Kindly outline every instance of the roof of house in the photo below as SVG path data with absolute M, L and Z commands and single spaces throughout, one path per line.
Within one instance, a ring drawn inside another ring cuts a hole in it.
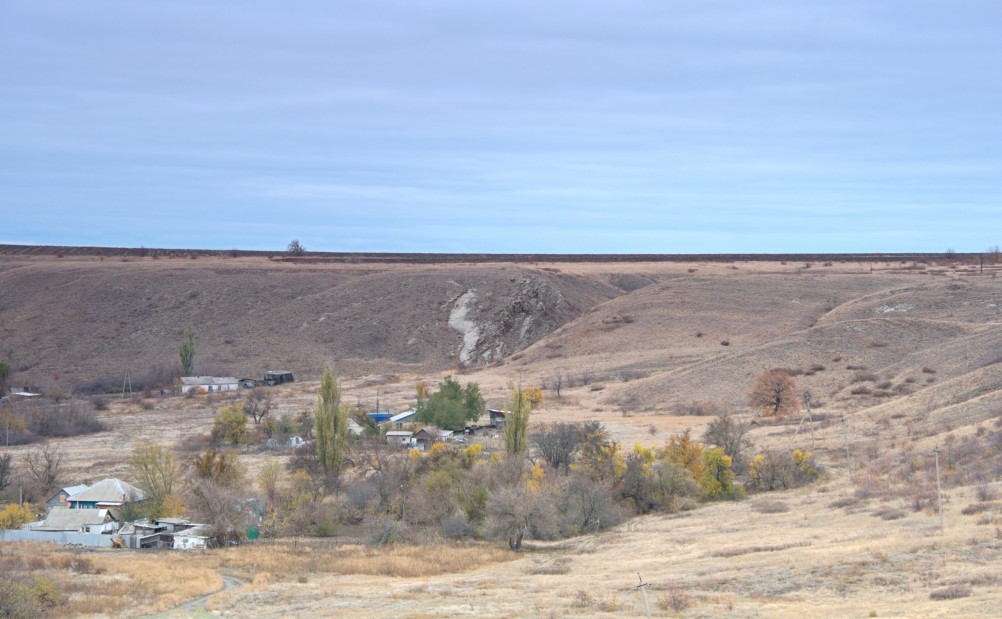
M 65 487 L 61 488 L 60 490 L 53 494 L 52 498 L 55 498 L 61 494 L 65 494 L 67 498 L 84 491 L 90 487 L 84 483 L 80 485 Z
M 166 517 L 164 518 L 160 518 L 155 521 L 158 524 L 185 525 L 192 524 L 189 519 L 185 518 Z
M 173 533 L 175 537 L 212 538 L 215 534 L 214 530 L 211 525 L 203 524 L 196 524 L 190 528 Z
M 43 531 L 78 531 L 89 525 L 96 525 L 103 524 L 109 516 L 113 518 L 108 509 L 53 509 L 42 523 L 33 529 Z
M 397 431 L 390 431 L 386 432 L 386 436 L 411 436 L 413 433 L 409 431 L 404 431 L 401 430 Z
M 145 493 L 141 490 L 125 482 L 115 478 L 108 478 L 97 483 L 83 491 L 68 497 L 70 502 L 122 503 L 128 501 L 142 500 L 146 498 Z
M 222 377 L 198 376 L 196 377 L 181 377 L 180 379 L 184 385 L 189 386 L 219 385 L 228 384 L 234 384 L 239 382 L 235 377 Z
M 394 423 L 398 423 L 406 420 L 413 417 L 416 413 L 416 409 L 412 409 L 405 411 L 391 417 L 390 421 Z
M 347 421 L 348 430 L 355 434 L 361 434 L 365 432 L 361 425 L 357 423 L 354 419 L 349 418 Z

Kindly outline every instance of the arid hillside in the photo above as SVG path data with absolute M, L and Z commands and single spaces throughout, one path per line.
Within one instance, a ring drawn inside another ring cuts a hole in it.
M 17 380 L 36 387 L 69 390 L 94 381 L 121 385 L 127 370 L 137 383 L 176 364 L 177 350 L 185 324 L 192 322 L 197 332 L 196 373 L 256 377 L 268 369 L 288 369 L 303 375 L 317 372 L 326 358 L 334 359 L 340 371 L 348 375 L 416 370 L 437 370 L 495 362 L 531 344 L 596 305 L 625 292 L 610 278 L 501 265 L 389 266 L 314 265 L 273 263 L 264 258 L 179 260 L 147 259 L 52 258 L 0 258 L 0 354 L 14 369 Z

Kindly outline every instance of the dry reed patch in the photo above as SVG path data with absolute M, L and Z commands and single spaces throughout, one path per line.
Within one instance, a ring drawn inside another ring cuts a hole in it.
M 376 547 L 356 545 L 329 546 L 317 549 L 309 545 L 292 545 L 279 543 L 254 547 L 227 548 L 218 551 L 220 566 L 260 574 L 267 573 L 273 580 L 291 580 L 314 574 L 357 574 L 412 578 L 468 571 L 488 565 L 517 558 L 516 554 L 508 550 L 484 545 L 464 545 L 460 546 L 438 545 L 431 546 L 395 545 Z
M 24 566 L 30 578 L 44 574 L 53 580 L 63 592 L 68 593 L 68 603 L 60 609 L 60 615 L 102 614 L 126 611 L 146 614 L 167 610 L 187 600 L 209 594 L 222 589 L 224 582 L 213 567 L 204 565 L 200 557 L 179 553 L 150 553 L 90 551 L 86 553 L 68 550 L 49 544 L 8 544 L 15 554 L 25 558 Z
M 775 552 L 785 550 L 792 548 L 806 547 L 811 545 L 811 541 L 802 541 L 800 542 L 793 542 L 782 544 L 758 546 L 749 546 L 718 550 L 711 553 L 707 556 L 714 557 L 718 557 L 729 558 L 749 554 L 764 552 Z

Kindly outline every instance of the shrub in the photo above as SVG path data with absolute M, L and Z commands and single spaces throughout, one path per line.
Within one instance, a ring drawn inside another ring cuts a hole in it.
M 722 409 L 715 403 L 706 401 L 696 400 L 686 404 L 678 404 L 675 408 L 675 415 L 680 416 L 716 416 L 722 414 Z
M 66 598 L 60 589 L 58 584 L 48 577 L 42 576 L 34 580 L 31 586 L 31 591 L 35 598 L 37 604 L 46 609 L 50 609 L 65 604 Z
M 402 535 L 401 524 L 393 520 L 384 520 L 380 525 L 375 528 L 369 539 L 369 544 L 375 546 L 382 546 L 391 544 L 401 540 Z
M 769 499 L 762 499 L 754 501 L 751 506 L 752 510 L 762 514 L 784 513 L 789 512 L 790 508 L 787 504 L 781 501 Z
M 870 372 L 864 372 L 860 371 L 855 374 L 851 379 L 851 383 L 868 382 L 875 382 L 880 378 L 877 374 Z
M 470 536 L 472 532 L 466 513 L 461 510 L 458 510 L 450 516 L 442 520 L 441 525 L 442 534 L 447 538 L 452 539 L 460 539 Z
M 970 596 L 972 592 L 970 586 L 962 584 L 956 584 L 937 589 L 932 591 L 929 596 L 931 600 L 948 600 L 962 598 Z
M 34 514 L 27 504 L 20 505 L 16 503 L 10 503 L 0 513 L 0 529 L 16 529 L 34 520 Z
M 0 577 L 0 608 L 4 617 L 12 619 L 32 619 L 37 616 L 34 594 L 27 585 L 7 577 Z
M 660 609 L 666 611 L 670 610 L 676 613 L 686 610 L 691 604 L 690 598 L 680 583 L 672 583 L 667 587 L 666 591 L 658 596 L 658 604 Z
M 217 445 L 225 443 L 236 446 L 246 442 L 247 434 L 247 417 L 244 411 L 242 402 L 224 406 L 217 412 L 212 430 L 212 442 Z

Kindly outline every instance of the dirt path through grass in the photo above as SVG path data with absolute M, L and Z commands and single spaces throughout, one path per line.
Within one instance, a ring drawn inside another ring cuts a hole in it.
M 184 617 L 207 617 L 211 615 L 206 608 L 207 602 L 213 597 L 247 584 L 247 581 L 231 576 L 221 575 L 224 585 L 223 589 L 214 593 L 204 596 L 195 599 L 165 612 L 147 616 L 145 619 L 160 619 Z

